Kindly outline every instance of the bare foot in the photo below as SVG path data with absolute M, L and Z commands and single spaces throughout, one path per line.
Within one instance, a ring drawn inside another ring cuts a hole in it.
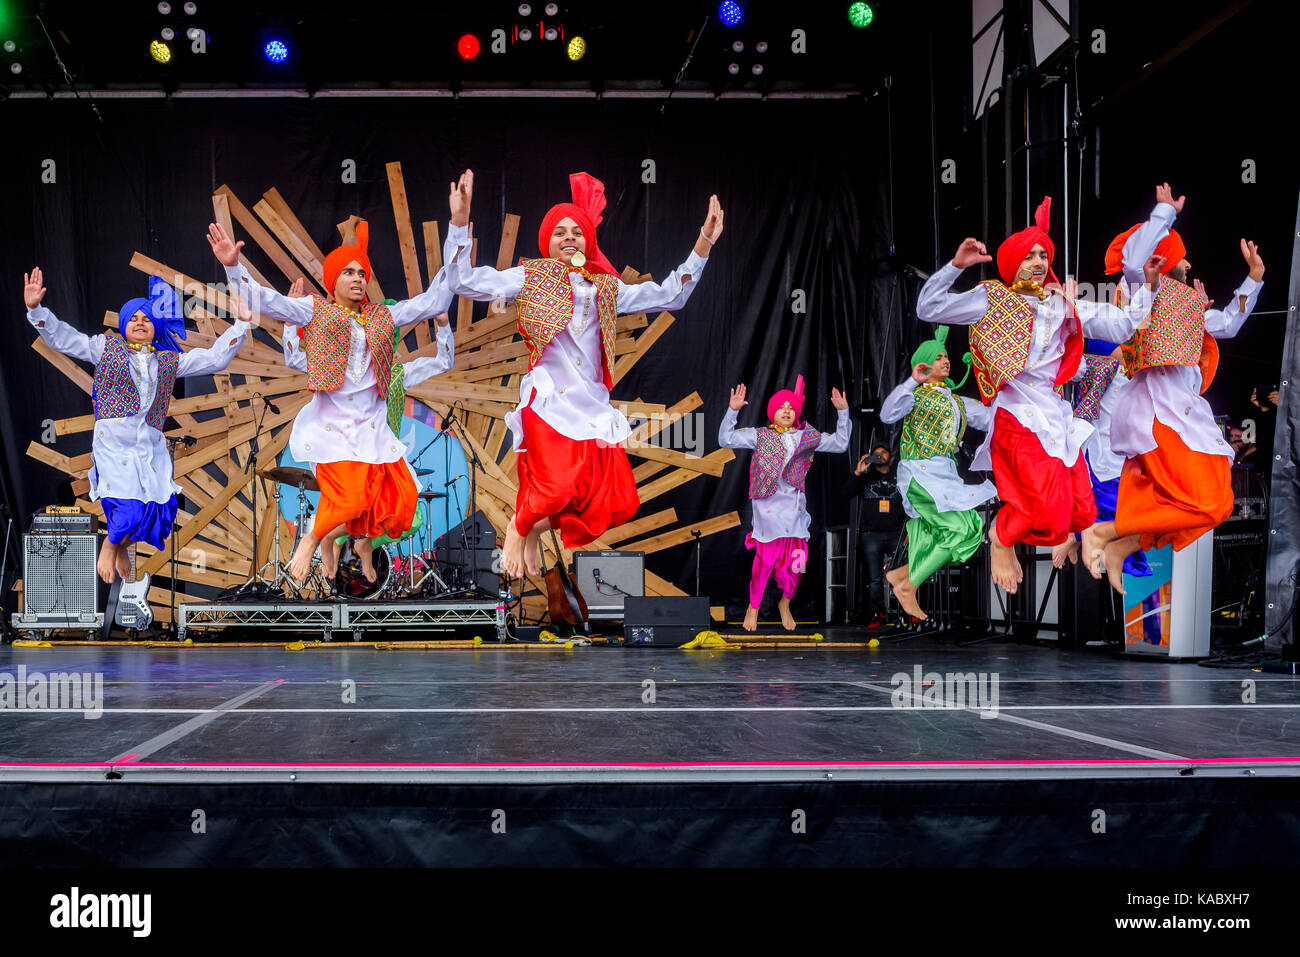
M 522 549 L 522 557 L 529 574 L 536 576 L 541 573 L 541 560 L 540 539 L 541 531 L 539 522 L 530 531 L 524 539 Z M 557 557 L 557 562 L 562 561 L 562 557 Z
M 748 608 L 742 624 L 743 629 L 750 632 L 756 631 L 758 616 L 758 609 L 752 606 Z
M 327 582 L 332 582 L 337 572 L 340 554 L 340 546 L 337 542 L 335 536 L 331 536 L 321 541 L 321 567 L 323 575 Z
M 125 581 L 130 577 L 131 571 L 131 563 L 129 552 L 128 543 L 122 542 L 117 549 L 115 563 L 115 569 L 118 575 Z
M 1023 574 L 1013 548 L 1003 545 L 996 534 L 996 517 L 990 531 L 992 576 L 994 583 L 1010 594 L 1015 593 Z
M 904 565 L 887 572 L 885 576 L 887 581 L 892 587 L 896 586 L 901 582 L 907 579 L 908 575 L 908 566 Z
M 1123 584 L 1123 566 L 1127 558 L 1140 547 L 1140 536 L 1135 535 L 1122 538 L 1118 538 L 1107 544 L 1104 550 L 1104 559 L 1108 578 L 1112 587 L 1122 595 L 1126 594 Z
M 917 619 L 925 620 L 929 617 L 921 608 L 916 598 L 917 591 L 916 586 L 912 584 L 905 574 L 901 581 L 891 582 L 893 591 L 897 601 L 906 613 Z
M 96 566 L 97 573 L 104 582 L 110 584 L 114 581 L 116 570 L 116 559 L 118 547 L 105 538 Z
M 360 559 L 362 571 L 367 582 L 375 582 L 377 577 L 373 562 L 374 547 L 370 538 L 361 538 L 354 541 L 354 550 Z
M 501 564 L 508 578 L 519 578 L 523 576 L 524 568 L 524 556 L 523 552 L 525 537 L 518 531 L 513 518 L 507 524 L 507 532 L 501 555 Z
M 1103 551 L 1108 542 L 1100 530 L 1101 523 L 1097 523 L 1082 532 L 1082 553 L 1091 575 L 1096 579 L 1100 579 L 1102 574 L 1102 567 L 1101 562 Z
M 783 597 L 778 603 L 778 607 L 783 627 L 788 631 L 793 631 L 796 627 L 796 622 L 791 613 L 788 598 Z
M 1067 559 L 1073 564 L 1077 564 L 1079 549 L 1079 541 L 1071 534 L 1065 542 L 1052 547 L 1052 563 L 1055 568 L 1062 569 Z
M 313 537 L 304 536 L 293 556 L 288 569 L 289 574 L 299 585 L 304 584 L 311 570 L 311 561 L 319 541 Z M 332 573 L 327 580 L 332 580 Z

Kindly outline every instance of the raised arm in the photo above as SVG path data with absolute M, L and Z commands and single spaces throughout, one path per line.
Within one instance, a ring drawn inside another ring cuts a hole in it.
M 965 293 L 952 294 L 948 291 L 966 266 L 992 261 L 984 244 L 971 236 L 962 242 L 952 261 L 939 269 L 926 281 L 918 297 L 916 308 L 917 317 L 922 321 L 954 325 L 972 325 L 988 312 L 988 300 L 984 289 L 979 286 Z
M 46 291 L 43 282 L 43 273 L 39 267 L 34 267 L 31 273 L 24 275 L 24 300 L 29 321 L 49 347 L 72 358 L 97 364 L 103 354 L 105 339 L 103 334 L 88 336 L 60 320 L 48 309 L 41 304 Z
M 210 223 L 207 238 L 215 256 L 223 264 L 232 292 L 260 314 L 297 326 L 304 326 L 311 321 L 313 310 L 312 297 L 292 298 L 283 295 L 275 290 L 257 284 L 238 260 L 239 251 L 244 245 L 243 241 L 233 242 L 220 224 Z
M 1143 266 L 1154 253 L 1158 245 L 1168 234 L 1176 217 L 1182 210 L 1185 203 L 1185 196 L 1174 198 L 1167 182 L 1156 186 L 1156 204 L 1150 216 L 1125 242 L 1122 253 L 1123 267 L 1123 277 L 1130 287 L 1142 284 L 1145 280 Z
M 445 313 L 438 317 L 436 341 L 438 345 L 437 355 L 430 357 L 420 357 L 403 364 L 404 376 L 404 385 L 408 388 L 449 370 L 454 362 L 454 338 Z
M 927 378 L 931 367 L 924 363 L 918 363 L 913 369 L 910 377 L 894 389 L 885 399 L 879 413 L 881 421 L 886 424 L 892 424 L 898 422 L 911 412 L 915 404 L 914 390 Z
M 849 414 L 847 398 L 837 389 L 833 388 L 831 395 L 832 404 L 837 411 L 837 427 L 835 432 L 831 434 L 824 434 L 815 451 L 829 453 L 839 453 L 847 450 L 852 428 L 852 422 Z
M 240 300 L 239 304 L 240 316 L 217 339 L 211 347 L 191 349 L 180 356 L 177 369 L 177 376 L 188 376 L 209 375 L 225 369 L 235 357 L 249 330 L 248 313 L 248 306 Z
M 522 265 L 501 270 L 486 266 L 473 267 L 468 263 L 472 242 L 472 233 L 469 227 L 451 222 L 444 245 L 444 270 L 449 294 L 477 301 L 506 301 L 515 299 L 523 288 L 524 270 Z
M 1242 239 L 1239 244 L 1249 269 L 1248 276 L 1234 293 L 1226 308 L 1222 310 L 1206 309 L 1205 329 L 1213 338 L 1230 338 L 1236 335 L 1255 306 L 1262 283 L 1264 265 L 1257 248 L 1253 242 Z M 1198 284 L 1198 290 L 1204 289 Z
M 1161 269 L 1165 261 L 1162 256 L 1150 255 L 1143 265 L 1143 284 L 1131 288 L 1126 306 L 1121 307 L 1106 303 L 1097 303 L 1078 301 L 1074 303 L 1085 336 L 1116 342 L 1126 342 L 1138 329 L 1143 327 L 1148 317 L 1160 279 Z
M 453 296 L 449 283 L 448 270 L 444 266 L 432 279 L 428 289 L 411 299 L 399 301 L 389 308 L 396 326 L 401 328 L 422 320 L 426 320 L 447 312 Z
M 729 408 L 720 425 L 718 436 L 718 443 L 722 447 L 745 449 L 755 449 L 757 440 L 757 430 L 752 428 L 737 429 L 738 412 L 743 406 L 748 404 L 745 398 L 746 386 L 742 383 L 731 390 Z
M 725 215 L 716 194 L 710 197 L 708 213 L 691 252 L 683 263 L 662 283 L 647 282 L 635 284 L 620 283 L 618 289 L 617 313 L 625 314 L 657 310 L 672 310 L 682 308 L 690 297 L 706 264 L 710 251 L 723 231 Z
M 963 396 L 955 396 L 964 405 L 968 427 L 987 432 L 991 428 L 994 416 L 993 408 L 983 405 L 980 401 Z

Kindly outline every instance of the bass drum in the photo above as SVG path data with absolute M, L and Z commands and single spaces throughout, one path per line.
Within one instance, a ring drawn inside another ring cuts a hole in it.
M 360 558 L 351 553 L 345 561 L 341 559 L 335 578 L 335 585 L 338 595 L 344 598 L 365 600 L 377 597 L 389 587 L 394 575 L 394 563 L 387 546 L 374 549 L 372 557 L 376 575 L 375 582 L 367 581 L 362 571 Z

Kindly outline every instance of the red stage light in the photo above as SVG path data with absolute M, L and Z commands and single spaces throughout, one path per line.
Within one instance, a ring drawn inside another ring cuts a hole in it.
M 480 43 L 477 37 L 472 34 L 465 34 L 459 40 L 457 44 L 457 50 L 461 58 L 468 61 L 474 59 L 478 54 L 480 50 Z

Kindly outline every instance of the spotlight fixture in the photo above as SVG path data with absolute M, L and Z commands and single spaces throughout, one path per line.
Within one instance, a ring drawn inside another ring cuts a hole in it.
M 171 4 L 165 0 L 157 4 L 157 9 L 159 13 L 165 16 L 171 14 Z
M 532 12 L 531 4 L 525 2 L 518 5 L 518 15 L 522 17 L 527 17 L 531 16 Z
M 16 49 L 16 43 L 12 40 L 4 40 L 3 47 L 4 51 L 8 53 L 13 53 Z
M 728 72 L 733 75 L 737 75 L 740 71 L 740 65 L 734 62 L 728 65 Z
M 192 41 L 198 38 L 202 34 L 202 30 L 198 27 L 192 26 L 187 29 L 186 34 L 187 38 Z
M 548 41 L 554 41 L 558 36 L 558 31 L 555 27 L 551 26 L 545 29 L 544 38 Z
M 759 63 L 755 63 L 751 68 L 752 74 L 756 76 L 763 74 L 764 69 L 763 65 Z
M 768 48 L 768 43 L 765 41 L 758 41 L 755 48 L 757 53 L 761 54 L 767 52 Z
M 586 52 L 586 41 L 580 36 L 575 36 L 569 42 L 567 48 L 567 54 L 569 59 L 575 62 L 583 58 Z
M 738 53 L 744 51 L 744 43 L 739 40 L 735 40 L 732 45 L 732 51 Z
M 165 41 L 170 41 L 174 39 L 175 35 L 175 31 L 169 26 L 163 26 L 160 31 L 161 38 Z
M 11 73 L 16 74 L 20 74 L 23 69 L 22 64 L 18 62 L 15 62 L 10 65 L 10 69 Z
M 744 11 L 740 4 L 737 0 L 724 0 L 719 4 L 718 11 L 718 16 L 720 20 L 724 25 L 733 27 L 739 25 L 742 21 L 744 17 Z
M 518 37 L 521 42 L 527 42 L 531 40 L 533 36 L 531 28 L 525 27 L 519 29 L 518 33 Z
M 868 3 L 859 1 L 850 5 L 848 9 L 848 17 L 850 24 L 856 28 L 864 28 L 870 25 L 874 18 L 874 14 L 872 9 Z
M 164 42 L 160 40 L 154 40 L 150 42 L 149 51 L 154 60 L 161 64 L 167 64 L 171 59 L 172 55 L 170 47 Z
M 553 17 L 557 15 L 559 10 L 558 4 L 551 2 L 546 4 L 544 10 L 546 15 Z
M 197 12 L 197 5 L 193 2 L 186 2 L 183 7 L 184 11 L 187 15 L 194 16 Z
M 480 40 L 473 34 L 466 34 L 461 36 L 457 43 L 457 51 L 461 58 L 467 61 L 472 60 L 477 56 L 480 51 Z
M 286 61 L 290 52 L 287 44 L 283 40 L 277 39 L 271 39 L 266 42 L 264 46 L 264 55 L 268 61 L 274 64 L 280 64 Z

